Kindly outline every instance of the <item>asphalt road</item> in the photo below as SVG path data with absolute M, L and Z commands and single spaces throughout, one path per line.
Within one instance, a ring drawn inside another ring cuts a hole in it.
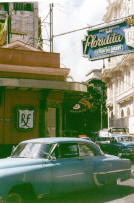
M 81 192 L 73 194 L 70 194 L 67 196 L 60 197 L 56 199 L 52 199 L 43 201 L 42 203 L 134 203 L 134 180 L 133 178 L 118 184 L 117 186 L 105 186 L 101 188 L 94 189 L 88 190 L 90 191 Z M 133 167 L 134 169 L 134 166 Z
M 134 179 L 129 179 L 131 180 L 127 181 L 124 182 L 120 185 L 112 187 L 105 187 L 96 189 L 92 189 L 89 191 L 87 191 L 80 193 L 71 194 L 67 196 L 63 196 L 55 199 L 53 199 L 42 201 L 42 203 L 134 203 Z

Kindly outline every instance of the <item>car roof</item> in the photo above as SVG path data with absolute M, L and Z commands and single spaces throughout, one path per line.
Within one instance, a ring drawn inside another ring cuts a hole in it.
M 20 143 L 31 143 L 29 142 L 34 143 L 38 143 L 36 142 L 41 143 L 47 143 L 51 144 L 58 143 L 66 143 L 79 142 L 79 143 L 83 142 L 87 143 L 92 142 L 86 139 L 80 138 L 61 137 L 49 137 L 47 138 L 38 138 L 27 140 L 26 140 Z

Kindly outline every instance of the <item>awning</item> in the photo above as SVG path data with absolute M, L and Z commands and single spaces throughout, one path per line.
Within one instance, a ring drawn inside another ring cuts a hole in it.
M 27 88 L 31 88 L 44 89 L 48 89 L 61 90 L 80 93 L 86 93 L 87 91 L 87 85 L 81 83 L 75 82 L 57 81 L 43 80 L 29 79 L 25 79 L 7 78 L 0 78 L 0 86 L 5 87 L 10 87 Z

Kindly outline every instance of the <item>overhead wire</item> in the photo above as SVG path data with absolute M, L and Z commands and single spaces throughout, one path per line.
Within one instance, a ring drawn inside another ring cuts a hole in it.
M 117 21 L 123 20 L 129 17 L 131 16 L 129 16 L 127 17 L 123 17 L 118 19 L 114 19 L 110 21 L 106 22 L 100 23 L 96 25 L 87 26 L 82 28 L 77 29 L 62 33 L 54 35 L 53 37 L 58 37 L 64 35 L 69 34 L 80 31 L 87 29 L 91 28 L 89 29 L 91 29 L 96 27 L 102 25 L 110 23 Z
M 123 20 L 131 16 L 126 16 L 128 17 L 124 17 L 117 19 L 117 18 L 110 21 L 104 22 L 98 23 L 100 24 L 92 25 L 88 25 L 88 26 L 77 29 L 71 30 L 66 32 L 53 35 L 53 39 L 54 38 L 70 34 L 84 30 L 89 29 L 91 30 L 95 28 L 96 26 L 96 28 L 100 26 L 107 25 L 111 26 L 110 25 L 110 24 L 115 22 Z M 50 10 L 46 16 L 45 16 L 41 22 L 41 26 L 44 26 L 45 30 L 46 29 L 46 33 L 49 39 L 49 36 L 47 28 L 48 29 L 45 23 L 50 24 L 49 22 L 45 22 L 48 18 L 50 14 Z M 60 12 L 64 13 L 64 12 L 63 10 L 56 7 L 54 7 L 60 11 Z M 41 33 L 38 40 L 40 41 L 42 33 Z M 48 39 L 42 39 L 44 42 L 44 40 L 47 41 L 51 41 Z M 44 43 L 42 44 L 46 44 L 48 43 Z M 63 8 L 62 5 L 61 8 Z

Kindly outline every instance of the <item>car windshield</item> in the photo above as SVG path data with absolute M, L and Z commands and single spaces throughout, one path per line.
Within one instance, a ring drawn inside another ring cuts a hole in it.
M 120 136 L 122 137 L 117 137 L 118 142 L 129 142 L 134 141 L 134 137 L 128 136 Z
M 12 158 L 16 157 L 14 158 L 49 158 L 50 154 L 49 154 L 53 145 L 51 144 L 34 143 L 33 143 L 22 143 L 18 145 L 12 153 L 11 156 Z

